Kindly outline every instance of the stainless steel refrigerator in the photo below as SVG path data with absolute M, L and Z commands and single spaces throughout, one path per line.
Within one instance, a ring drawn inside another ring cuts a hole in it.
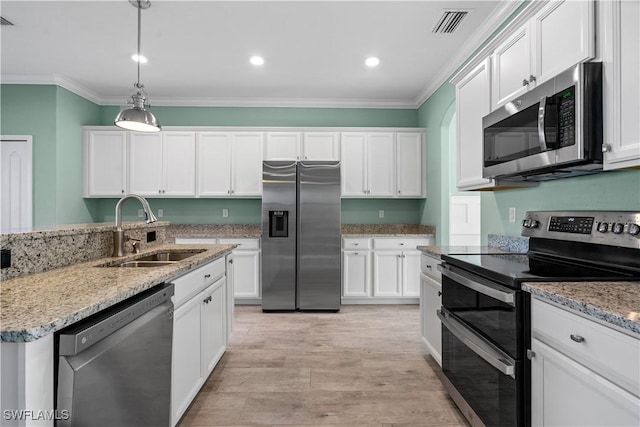
M 263 166 L 262 228 L 262 311 L 314 310 L 338 311 L 340 307 L 341 290 L 340 229 L 340 163 L 336 161 L 329 162 L 311 161 L 264 161 Z

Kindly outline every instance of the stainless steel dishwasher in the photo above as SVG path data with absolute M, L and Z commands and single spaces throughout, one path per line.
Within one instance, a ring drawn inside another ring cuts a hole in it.
M 165 427 L 170 425 L 171 369 L 173 314 L 173 284 L 162 284 L 88 319 L 58 332 L 58 364 L 56 406 L 58 412 L 68 411 L 69 419 L 57 421 L 57 427 L 78 426 L 114 427 L 141 426 Z

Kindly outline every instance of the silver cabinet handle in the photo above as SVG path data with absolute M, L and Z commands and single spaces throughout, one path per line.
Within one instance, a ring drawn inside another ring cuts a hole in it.
M 571 334 L 570 336 L 571 340 L 572 340 L 577 343 L 581 343 L 585 341 L 585 338 L 579 335 L 577 335 Z
M 531 83 L 536 81 L 536 77 L 534 75 L 530 75 L 529 80 L 530 84 Z
M 523 79 L 522 84 L 522 86 L 527 86 L 529 85 L 529 81 L 527 79 Z
M 425 267 L 430 270 L 432 269 L 432 266 L 430 265 L 426 265 Z
M 211 277 L 211 274 L 205 274 L 204 277 L 206 279 Z
M 441 321 L 443 326 L 447 328 L 452 334 L 466 345 L 471 350 L 502 373 L 515 379 L 516 378 L 515 365 L 515 360 L 510 357 L 481 336 L 474 333 L 448 313 L 441 310 L 436 311 L 437 316 Z
M 602 144 L 602 152 L 604 153 L 611 152 L 612 150 L 612 148 L 610 144 Z
M 464 286 L 490 297 L 503 302 L 515 308 L 515 291 L 509 289 L 505 287 L 489 282 L 483 281 L 483 283 L 476 281 L 470 279 L 452 271 L 448 265 L 440 264 L 437 268 L 444 275 Z
M 358 243 L 354 243 L 354 246 L 358 246 L 360 244 Z

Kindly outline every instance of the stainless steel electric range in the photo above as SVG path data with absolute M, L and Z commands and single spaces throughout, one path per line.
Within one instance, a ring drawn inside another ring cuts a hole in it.
M 529 252 L 524 254 L 443 255 L 441 269 L 443 276 L 442 307 L 438 314 L 442 322 L 442 380 L 449 393 L 473 426 L 530 426 L 530 362 L 526 356 L 530 343 L 530 294 L 521 290 L 522 282 L 560 281 L 611 281 L 640 279 L 640 212 L 604 212 L 572 211 L 568 212 L 528 212 L 522 224 L 522 235 L 529 238 Z

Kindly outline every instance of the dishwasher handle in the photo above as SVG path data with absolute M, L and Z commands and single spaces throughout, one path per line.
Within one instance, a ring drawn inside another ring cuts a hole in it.
M 173 315 L 173 305 L 171 298 L 174 293 L 174 284 L 161 284 L 159 289 L 155 288 L 137 296 L 132 297 L 129 304 L 119 308 L 107 310 L 88 321 L 79 323 L 59 333 L 59 356 L 74 356 L 87 349 L 121 328 L 158 306 L 167 304 L 167 314 L 171 319 Z

